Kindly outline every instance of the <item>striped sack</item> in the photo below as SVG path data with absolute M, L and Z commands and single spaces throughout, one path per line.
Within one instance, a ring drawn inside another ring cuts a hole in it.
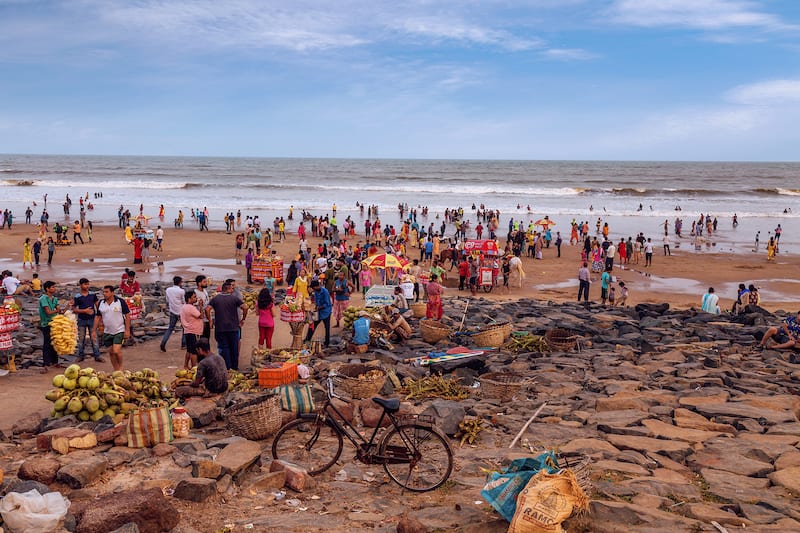
M 303 385 L 284 385 L 280 387 L 281 403 L 282 410 L 292 412 L 298 414 L 313 412 L 315 408 L 312 394 L 309 384 Z
M 166 406 L 160 408 L 140 409 L 130 414 L 128 418 L 127 427 L 127 431 L 128 447 L 135 448 L 151 447 L 159 443 L 167 443 L 173 440 L 172 425 L 171 416 Z

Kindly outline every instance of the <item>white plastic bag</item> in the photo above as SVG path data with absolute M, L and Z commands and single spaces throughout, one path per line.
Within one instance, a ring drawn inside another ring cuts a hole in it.
M 70 503 L 65 497 L 58 492 L 53 492 L 42 495 L 36 489 L 23 493 L 9 492 L 0 502 L 0 513 L 7 529 L 13 533 L 44 533 L 56 530 L 61 520 L 66 516 Z

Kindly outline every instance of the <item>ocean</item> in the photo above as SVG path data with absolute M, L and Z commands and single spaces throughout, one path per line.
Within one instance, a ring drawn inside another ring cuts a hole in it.
M 383 223 L 399 223 L 398 203 L 429 207 L 428 223 L 441 224 L 435 217 L 447 208 L 463 207 L 474 224 L 472 205 L 501 210 L 501 231 L 512 217 L 525 223 L 547 215 L 558 223 L 556 227 L 568 240 L 570 220 L 588 220 L 593 233 L 597 217 L 610 224 L 612 236 L 621 237 L 643 232 L 660 245 L 664 220 L 684 219 L 684 236 L 701 213 L 718 218 L 718 232 L 702 250 L 749 252 L 759 231 L 762 245 L 779 223 L 783 229 L 781 252 L 789 250 L 800 241 L 800 163 L 429 160 L 249 158 L 18 155 L 0 155 L 0 208 L 12 209 L 18 222 L 24 221 L 25 208 L 36 203 L 34 218 L 39 219 L 45 193 L 51 220 L 61 220 L 64 199 L 68 193 L 74 202 L 70 219 L 76 218 L 78 196 L 88 194 L 95 208 L 86 215 L 93 223 L 115 224 L 117 208 L 122 205 L 136 215 L 141 202 L 146 215 L 155 216 L 161 203 L 166 207 L 165 225 L 170 225 L 180 208 L 186 215 L 187 226 L 191 226 L 190 209 L 208 207 L 212 228 L 223 228 L 222 216 L 227 212 L 241 210 L 244 216 L 258 214 L 264 222 L 288 214 L 289 206 L 294 206 L 295 217 L 288 230 L 295 228 L 302 209 L 320 215 L 329 214 L 335 202 L 340 220 L 349 215 L 358 222 L 362 221 L 356 202 L 378 206 Z M 732 215 L 737 214 L 739 227 L 732 227 Z

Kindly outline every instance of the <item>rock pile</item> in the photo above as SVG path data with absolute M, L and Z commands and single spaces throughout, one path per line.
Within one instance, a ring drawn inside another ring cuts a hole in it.
M 440 367 L 446 374 L 458 377 L 470 392 L 468 399 L 404 401 L 401 411 L 434 415 L 444 430 L 453 435 L 464 417 L 480 418 L 483 427 L 475 444 L 461 446 L 453 439 L 456 467 L 447 485 L 431 494 L 413 496 L 386 480 L 380 466 L 355 463 L 351 447 L 331 470 L 313 478 L 291 465 L 271 460 L 270 439 L 254 442 L 227 435 L 216 403 L 196 399 L 187 407 L 197 426 L 189 438 L 139 451 L 122 445 L 118 428 L 97 428 L 98 446 L 64 455 L 28 455 L 35 444 L 24 435 L 54 429 L 54 421 L 22 420 L 12 443 L 0 444 L 6 457 L 4 491 L 34 481 L 59 489 L 74 501 L 70 518 L 77 531 L 90 531 L 98 512 L 95 497 L 104 497 L 105 521 L 118 527 L 133 519 L 140 531 L 161 531 L 177 526 L 166 518 L 181 513 L 176 531 L 215 530 L 225 524 L 267 531 L 375 530 L 379 531 L 414 530 L 506 531 L 508 526 L 479 496 L 487 471 L 507 465 L 512 459 L 553 448 L 566 456 L 589 456 L 593 483 L 591 511 L 564 524 L 568 531 L 715 531 L 745 527 L 759 531 L 800 531 L 800 395 L 800 359 L 796 353 L 753 349 L 767 324 L 777 324 L 782 316 L 761 312 L 734 318 L 653 305 L 611 309 L 593 305 L 472 299 L 462 329 L 475 329 L 495 321 L 510 321 L 516 329 L 540 335 L 557 326 L 577 335 L 575 350 L 513 353 L 502 350 Z M 330 353 L 312 363 L 317 374 L 341 362 L 377 364 L 403 378 L 420 378 L 430 370 L 405 361 L 455 344 L 447 339 L 432 346 L 416 335 L 393 351 L 376 350 L 363 354 Z M 492 396 L 479 383 L 487 372 L 515 373 L 530 379 L 509 402 Z M 368 399 L 341 405 L 346 417 L 374 426 L 380 413 Z M 154 506 L 152 525 L 137 522 L 120 507 L 121 495 Z M 448 300 L 444 322 L 459 329 L 467 299 Z M 514 449 L 507 447 L 532 414 L 547 402 Z M 382 393 L 406 397 L 387 380 Z M 468 335 L 454 338 L 469 344 Z

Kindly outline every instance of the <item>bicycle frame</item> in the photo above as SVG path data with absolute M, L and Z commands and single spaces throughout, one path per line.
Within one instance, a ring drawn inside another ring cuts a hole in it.
M 366 464 L 375 464 L 392 463 L 401 464 L 410 462 L 416 459 L 419 453 L 412 443 L 407 442 L 406 436 L 399 432 L 409 451 L 413 452 L 413 457 L 393 455 L 388 457 L 378 456 L 373 449 L 378 445 L 375 441 L 384 420 L 387 416 L 396 430 L 399 426 L 397 418 L 391 413 L 383 409 L 377 424 L 368 440 L 363 436 L 352 423 L 347 420 L 331 401 L 334 397 L 347 402 L 347 400 L 333 393 L 333 383 L 329 378 L 328 383 L 328 398 L 321 412 L 313 415 L 304 415 L 308 417 L 322 417 L 322 422 L 329 422 L 335 430 L 346 437 L 356 447 L 358 460 Z

